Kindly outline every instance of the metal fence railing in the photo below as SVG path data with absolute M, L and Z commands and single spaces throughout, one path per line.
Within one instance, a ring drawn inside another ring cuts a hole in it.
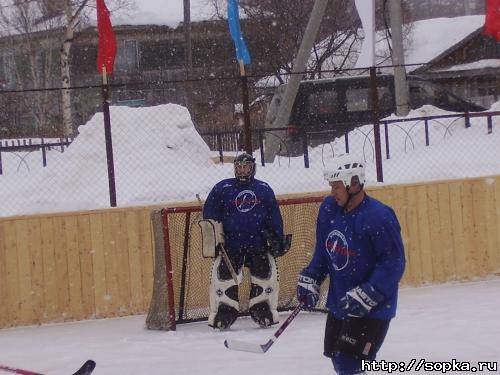
M 30 139 L 3 140 L 5 141 L 0 140 L 0 175 L 3 174 L 2 154 L 9 156 L 14 156 L 14 162 L 9 164 L 14 167 L 17 173 L 21 168 L 25 168 L 29 171 L 32 167 L 36 167 L 34 161 L 38 160 L 44 168 L 47 166 L 48 158 L 48 154 L 52 151 L 63 153 L 65 150 L 71 143 L 73 139 L 69 138 L 55 140 L 53 139 L 36 139 L 28 138 Z
M 71 91 L 74 99 L 73 117 L 76 136 L 68 139 L 58 136 L 63 130 L 58 106 L 41 106 L 32 104 L 38 100 L 34 92 L 0 93 L 0 106 L 9 95 L 8 103 L 20 104 L 15 108 L 5 107 L 3 124 L 13 124 L 0 127 L 0 216 L 110 207 L 110 177 L 114 179 L 116 202 L 118 207 L 166 204 L 173 202 L 194 201 L 199 193 L 204 199 L 216 181 L 233 176 L 231 159 L 245 148 L 245 133 L 234 107 L 218 100 L 212 89 L 219 81 L 201 81 L 143 84 L 139 88 L 109 87 L 111 144 L 106 145 L 102 99 L 98 87 L 76 88 Z M 329 189 L 322 178 L 322 167 L 330 160 L 344 153 L 356 154 L 366 162 L 368 183 L 397 183 L 411 181 L 486 176 L 500 173 L 500 158 L 497 151 L 500 140 L 500 112 L 452 113 L 429 108 L 413 112 L 405 118 L 388 117 L 380 119 L 380 160 L 378 160 L 373 124 L 361 125 L 340 136 L 332 124 L 326 131 L 301 131 L 291 134 L 288 128 L 264 129 L 265 106 L 256 111 L 251 105 L 250 114 L 252 150 L 258 162 L 257 177 L 269 183 L 277 194 L 323 191 Z M 279 152 L 272 162 L 264 155 L 271 140 L 280 142 Z M 43 97 L 45 101 L 56 103 L 60 100 L 60 92 L 53 90 Z M 237 77 L 230 87 L 236 88 L 234 102 L 240 101 L 237 95 L 239 81 Z M 113 175 L 109 174 L 109 145 L 112 151 Z M 41 123 L 39 115 L 44 107 L 47 114 Z M 23 128 L 24 123 L 32 123 L 29 131 Z M 377 171 L 378 163 L 383 174 L 381 179 Z M 30 112 L 29 102 L 35 109 Z M 118 103 L 142 107 L 123 106 Z

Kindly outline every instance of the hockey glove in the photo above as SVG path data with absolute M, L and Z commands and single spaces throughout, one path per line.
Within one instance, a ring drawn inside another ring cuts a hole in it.
M 313 309 L 316 305 L 319 299 L 319 292 L 320 288 L 317 282 L 314 278 L 308 276 L 303 272 L 299 276 L 297 288 L 297 298 L 299 302 L 304 302 L 304 309 Z
M 368 283 L 364 283 L 348 291 L 344 297 L 339 302 L 338 307 L 347 314 L 347 316 L 360 318 L 365 316 L 384 299 L 383 295 L 376 291 L 374 287 Z
M 290 248 L 291 244 L 292 234 L 288 234 L 282 237 L 277 236 L 274 232 L 263 231 L 266 242 L 266 246 L 267 250 L 271 255 L 275 257 L 279 257 L 287 253 Z

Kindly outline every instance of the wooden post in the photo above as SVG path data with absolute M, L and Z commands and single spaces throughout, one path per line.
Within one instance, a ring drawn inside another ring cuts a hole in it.
M 242 60 L 239 61 L 240 70 L 240 74 L 242 86 L 242 97 L 244 117 L 244 139 L 245 137 L 244 144 L 245 152 L 252 156 L 253 151 L 251 135 L 250 112 L 249 104 L 248 81 L 245 71 L 244 64 Z
M 114 170 L 113 151 L 112 144 L 111 127 L 109 107 L 109 98 L 107 78 L 106 69 L 103 65 L 102 78 L 103 82 L 102 87 L 103 111 L 106 149 L 107 166 L 108 172 L 108 180 L 110 200 L 110 207 L 117 207 L 116 199 L 116 195 L 115 176 Z
M 377 182 L 383 182 L 383 178 L 381 144 L 380 134 L 379 113 L 379 108 L 377 87 L 376 76 L 376 69 L 374 65 L 370 69 L 370 90 L 372 102 L 372 118 L 374 129 L 375 153 L 377 176 Z

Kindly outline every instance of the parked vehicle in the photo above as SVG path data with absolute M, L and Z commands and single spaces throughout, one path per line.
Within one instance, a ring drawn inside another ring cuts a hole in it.
M 372 123 L 372 99 L 370 93 L 370 76 L 359 76 L 357 77 L 338 77 L 340 78 L 302 81 L 293 106 L 288 126 L 287 143 L 288 152 L 294 149 L 301 149 L 301 146 L 291 144 L 299 141 L 304 133 L 311 134 L 307 142 L 312 146 L 330 141 L 341 136 L 357 127 L 367 124 Z M 485 108 L 469 102 L 429 82 L 414 76 L 408 76 L 410 107 L 415 109 L 427 104 L 432 105 L 448 111 L 461 112 L 483 111 Z M 379 118 L 383 118 L 395 113 L 396 105 L 395 100 L 394 75 L 377 75 L 377 82 Z M 324 133 L 322 137 L 315 137 L 313 133 Z M 283 88 L 279 92 L 284 93 Z

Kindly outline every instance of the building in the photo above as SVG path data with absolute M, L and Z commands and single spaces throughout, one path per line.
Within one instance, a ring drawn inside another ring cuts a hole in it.
M 415 70 L 414 74 L 437 83 L 441 86 L 458 95 L 484 107 L 488 108 L 495 102 L 499 100 L 500 94 L 500 52 L 500 42 L 491 37 L 482 34 L 483 28 L 482 26 L 463 39 L 450 47 L 424 65 Z
M 112 105 L 146 106 L 172 102 L 187 106 L 190 110 L 194 121 L 200 131 L 231 130 L 239 127 L 234 108 L 240 102 L 241 91 L 238 68 L 234 56 L 234 50 L 225 21 L 196 20 L 191 27 L 193 69 L 186 70 L 186 55 L 184 27 L 179 21 L 174 25 L 129 25 L 125 22 L 114 26 L 118 42 L 118 54 L 115 65 L 115 74 L 109 78 Z M 61 87 L 58 67 L 61 29 L 34 32 L 29 38 L 37 45 L 36 55 L 30 62 L 30 52 L 26 36 L 0 37 L 0 84 L 4 91 Z M 55 135 L 61 133 L 60 91 L 12 93 L 0 94 L 0 133 L 0 137 L 26 135 Z M 99 85 L 101 81 L 95 66 L 97 51 L 97 35 L 95 27 L 88 27 L 78 32 L 71 49 L 71 86 L 76 87 L 71 93 L 74 130 L 103 108 Z M 463 84 L 453 86 L 453 73 L 442 71 L 452 64 L 455 58 L 460 63 L 470 63 L 471 58 L 478 57 L 484 52 L 489 56 L 490 52 L 481 51 L 479 55 L 468 45 L 462 44 L 454 47 L 466 49 L 470 55 L 467 59 L 451 48 L 413 72 L 451 87 L 459 93 L 471 93 L 477 96 L 483 96 L 492 91 L 491 76 L 487 75 L 479 88 L 481 69 L 476 67 L 475 80 L 468 79 L 466 89 L 465 78 L 460 78 Z M 479 0 L 414 0 L 406 2 L 415 19 L 454 12 L 473 13 L 483 11 Z M 248 68 L 251 75 L 253 67 L 265 72 L 267 62 L 265 51 L 261 51 L 248 35 L 247 40 L 252 51 L 253 64 Z M 265 111 L 259 101 L 259 108 L 252 119 L 253 124 L 262 124 Z M 56 15 L 62 8 L 61 1 L 58 6 L 50 6 L 50 14 Z M 39 69 L 35 79 L 30 69 L 34 62 Z M 44 66 L 50 55 L 53 64 L 48 69 Z M 287 51 L 291 60 L 293 51 Z M 252 92 L 251 98 L 259 95 Z M 57 3 L 48 1 L 48 5 Z
M 148 106 L 171 102 L 187 106 L 191 109 L 195 122 L 211 130 L 227 127 L 233 120 L 235 93 L 239 90 L 238 69 L 234 56 L 234 51 L 225 22 L 202 21 L 192 24 L 192 61 L 191 82 L 186 82 L 184 35 L 182 24 L 175 29 L 168 26 L 151 25 L 143 26 L 115 26 L 118 48 L 114 74 L 109 78 L 111 101 L 112 105 L 133 105 Z M 79 32 L 71 48 L 71 86 L 77 88 L 72 91 L 73 117 L 75 126 L 85 123 L 94 113 L 101 110 L 102 102 L 99 85 L 102 79 L 96 69 L 97 43 L 97 32 L 93 26 Z M 24 47 L 26 40 L 22 35 L 0 38 L 0 83 L 4 91 L 61 87 L 59 69 L 55 63 L 49 77 L 41 69 L 35 80 L 30 72 L 31 63 L 29 59 L 30 50 Z M 43 47 L 37 53 L 37 59 L 42 65 L 50 52 L 53 63 L 59 61 L 59 30 L 34 33 L 30 38 Z M 25 127 L 34 129 L 32 117 L 28 109 L 10 108 L 9 122 L 17 129 Z M 52 103 L 50 111 L 50 122 L 60 122 L 59 91 L 46 93 Z M 30 92 L 23 95 L 27 100 L 26 106 L 32 105 L 35 94 Z M 236 77 L 236 79 L 216 80 L 210 77 Z M 3 94 L 3 99 L 7 104 L 8 95 Z M 212 116 L 214 112 L 218 113 L 217 117 Z M 14 44 L 22 47 L 13 48 Z

